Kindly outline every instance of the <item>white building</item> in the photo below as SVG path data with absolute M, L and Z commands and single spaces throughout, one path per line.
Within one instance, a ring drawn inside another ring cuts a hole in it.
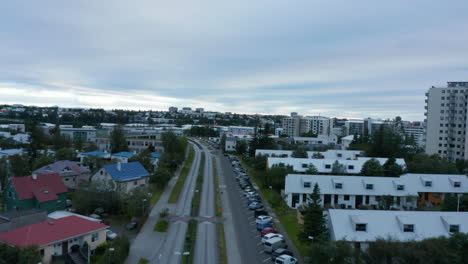
M 467 138 L 466 127 L 468 88 L 468 82 L 448 82 L 446 87 L 431 87 L 427 93 L 426 106 L 425 105 L 427 119 L 426 120 L 426 138 L 425 151 L 427 155 L 437 154 L 450 160 L 464 160 L 468 155 L 468 142 Z
M 337 144 L 339 138 L 335 135 L 319 135 L 316 137 L 293 137 L 293 142 L 296 144 L 302 144 L 310 146 L 321 145 Z
M 357 150 L 328 150 L 323 152 L 317 151 L 307 151 L 307 154 L 310 159 L 316 158 L 319 159 L 340 159 L 344 160 L 349 159 L 355 159 L 362 156 L 364 152 Z M 256 149 L 255 155 L 257 156 L 260 155 L 270 157 L 292 157 L 294 151 L 290 150 L 278 150 L 260 149 Z
M 346 136 L 342 138 L 341 139 L 341 144 L 343 149 L 348 149 L 350 145 L 354 139 L 354 135 L 350 135 Z
M 267 160 L 267 167 L 271 168 L 274 166 L 291 166 L 295 172 L 306 172 L 312 164 L 317 169 L 320 174 L 331 174 L 332 172 L 333 165 L 336 161 L 340 164 L 343 165 L 346 171 L 346 174 L 360 174 L 363 164 L 367 161 L 371 159 L 376 159 L 382 166 L 389 159 L 385 158 L 381 158 L 359 157 L 356 159 L 351 160 L 335 159 L 321 159 L 299 158 L 281 158 L 269 157 Z M 405 159 L 396 159 L 396 163 L 404 168 L 406 167 Z
M 355 248 L 365 250 L 371 242 L 381 239 L 389 239 L 402 242 L 419 241 L 426 239 L 441 237 L 448 237 L 454 233 L 458 232 L 463 233 L 468 233 L 468 212 L 447 212 L 425 211 L 399 211 L 367 210 L 343 210 L 329 209 L 327 219 L 331 240 L 352 242 Z
M 70 138 L 73 142 L 74 141 L 79 138 L 80 138 L 85 142 L 95 142 L 97 130 L 94 127 L 90 126 L 83 126 L 82 128 L 64 127 L 61 124 L 60 128 L 61 134 L 66 136 Z
M 361 206 L 372 206 L 376 208 L 383 202 L 384 196 L 389 196 L 393 197 L 393 201 L 390 207 L 399 209 L 403 208 L 408 209 L 416 208 L 418 193 L 414 184 L 409 184 L 398 177 L 377 177 L 355 176 L 317 175 L 293 174 L 288 174 L 285 179 L 285 186 L 284 193 L 286 196 L 286 202 L 290 207 L 295 208 L 309 201 L 308 195 L 313 193 L 314 184 L 318 184 L 320 189 L 321 205 L 327 205 L 333 208 L 358 208 Z
M 110 190 L 122 192 L 126 192 L 127 193 L 138 187 L 146 187 L 149 182 L 150 173 L 138 162 L 131 162 L 127 163 L 121 163 L 106 165 L 95 173 L 92 177 L 91 181 L 97 184 L 98 188 L 106 190 Z
M 239 141 L 245 140 L 247 143 L 251 141 L 249 140 L 252 140 L 252 136 L 251 135 L 239 134 L 226 134 L 225 151 L 227 152 L 231 152 L 236 151 L 236 147 Z
M 408 121 L 403 121 L 403 128 L 406 134 L 413 137 L 416 143 L 419 147 L 424 147 L 425 139 L 425 135 L 424 124 L 423 122 L 415 121 L 412 122 Z
M 284 133 L 292 137 L 297 137 L 304 133 L 309 133 L 309 132 L 313 133 L 317 135 L 331 135 L 333 130 L 333 119 L 328 117 L 318 116 L 307 116 L 305 117 L 297 115 L 297 113 L 294 114 L 292 113 L 291 117 L 284 118 L 282 121 L 282 125 Z

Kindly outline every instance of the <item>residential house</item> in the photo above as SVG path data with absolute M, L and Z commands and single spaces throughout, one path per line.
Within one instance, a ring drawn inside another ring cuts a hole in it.
M 54 173 L 50 174 L 45 174 L 41 175 L 33 174 L 30 176 L 12 178 L 8 183 L 4 191 L 4 207 L 5 211 L 18 210 L 26 210 L 36 208 L 44 210 L 49 213 L 58 210 L 63 210 L 66 206 L 66 202 L 67 188 L 61 177 L 58 173 Z
M 76 162 L 65 160 L 61 160 L 63 161 L 58 161 L 48 165 L 42 167 L 38 169 L 33 172 L 39 175 L 45 174 L 58 173 L 62 177 L 63 181 L 68 188 L 72 189 L 76 189 L 79 185 L 89 183 L 90 173 L 89 167 L 81 166 Z
M 418 192 L 412 185 L 410 186 L 403 180 L 399 177 L 378 177 L 356 176 L 316 175 L 294 174 L 288 174 L 285 179 L 285 187 L 284 191 L 286 203 L 293 208 L 297 208 L 303 204 L 310 201 L 309 195 L 313 193 L 314 186 L 317 184 L 320 190 L 321 205 L 331 206 L 333 208 L 359 208 L 363 206 L 374 208 L 379 208 L 387 201 L 389 207 L 397 209 L 414 209 L 417 205 Z
M 117 153 L 111 154 L 111 160 L 112 160 L 123 163 L 128 163 L 128 160 L 132 157 L 136 155 L 135 153 L 131 152 L 121 152 Z
M 51 263 L 55 256 L 65 256 L 71 254 L 81 248 L 88 248 L 92 252 L 99 246 L 106 242 L 106 233 L 108 226 L 98 222 L 92 221 L 76 216 L 70 216 L 62 218 L 44 221 L 26 226 L 6 232 L 0 234 L 0 241 L 14 247 L 24 247 L 32 245 L 38 245 L 43 264 L 47 264 Z
M 78 158 L 80 158 L 80 163 L 82 163 L 84 162 L 86 158 L 91 158 L 106 159 L 110 159 L 110 155 L 108 152 L 104 151 L 92 151 L 90 152 L 82 153 L 78 154 Z
M 327 219 L 330 236 L 331 240 L 338 241 L 348 241 L 357 249 L 365 250 L 371 243 L 379 239 L 390 239 L 394 241 L 404 242 L 419 241 L 426 239 L 442 237 L 448 237 L 455 233 L 468 233 L 468 212 L 448 212 L 426 211 L 361 210 L 351 210 L 329 209 Z
M 47 214 L 45 211 L 38 209 L 31 209 L 29 210 L 16 211 L 16 210 L 5 212 L 0 213 L 0 233 L 19 228 L 28 225 L 36 223 L 47 220 Z
M 104 188 L 110 190 L 125 192 L 129 192 L 137 187 L 143 187 L 148 185 L 149 181 L 150 173 L 138 162 L 131 162 L 127 163 L 121 163 L 106 165 L 95 173 L 91 178 L 92 182 L 97 183 L 99 188 Z

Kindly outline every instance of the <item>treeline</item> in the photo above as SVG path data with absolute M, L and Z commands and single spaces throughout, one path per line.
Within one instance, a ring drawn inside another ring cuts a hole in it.
M 0 264 L 13 264 L 11 263 L 20 264 L 25 264 L 38 263 L 42 260 L 37 246 L 28 246 L 23 248 L 13 247 L 3 243 L 0 243 Z
M 192 126 L 190 130 L 187 133 L 188 136 L 195 137 L 217 137 L 219 136 L 219 132 L 209 127 L 205 126 Z
M 451 264 L 466 264 L 468 259 L 468 234 L 457 233 L 448 238 L 443 237 L 423 240 L 418 242 L 400 242 L 389 240 L 380 240 L 370 243 L 368 248 L 364 251 L 358 250 L 353 248 L 350 243 L 342 241 L 332 241 L 317 243 L 312 243 L 308 252 L 309 259 L 308 264 L 336 264 L 340 263 L 359 264 Z

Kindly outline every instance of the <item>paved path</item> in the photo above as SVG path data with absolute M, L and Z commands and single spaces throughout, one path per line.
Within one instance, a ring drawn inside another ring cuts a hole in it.
M 171 223 L 167 232 L 162 233 L 153 231 L 154 226 L 159 219 L 160 212 L 168 207 L 170 215 L 182 217 L 186 216 L 190 216 L 190 210 L 195 184 L 196 177 L 200 163 L 200 150 L 194 145 L 192 145 L 195 151 L 195 157 L 181 193 L 179 197 L 179 201 L 175 204 L 169 204 L 168 201 L 170 194 L 180 174 L 180 170 L 176 173 L 176 177 L 170 180 L 168 185 L 157 204 L 153 207 L 149 216 L 145 224 L 131 245 L 129 256 L 126 261 L 127 264 L 137 264 L 140 259 L 144 258 L 150 261 L 150 263 L 181 263 L 181 257 L 179 253 L 183 250 L 183 245 L 187 228 L 187 222 L 180 220 Z
M 197 237 L 196 237 L 194 261 L 195 264 L 214 264 L 218 263 L 218 253 L 217 232 L 216 223 L 212 223 L 211 221 L 199 221 L 197 228 Z M 201 192 L 200 207 L 198 215 L 202 217 L 210 218 L 216 216 L 215 201 L 215 194 L 214 181 L 212 156 L 209 150 L 205 145 L 201 145 L 205 155 L 205 159 L 202 188 Z

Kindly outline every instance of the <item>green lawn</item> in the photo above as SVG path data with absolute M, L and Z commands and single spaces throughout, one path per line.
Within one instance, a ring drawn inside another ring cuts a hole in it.
M 162 220 L 158 221 L 155 225 L 153 229 L 153 231 L 160 232 L 166 232 L 169 226 L 169 222 L 165 220 Z
M 0 212 L 4 211 L 3 210 L 3 198 L 4 197 L 0 196 Z
M 151 201 L 150 199 L 151 205 L 152 205 L 156 204 L 159 200 L 163 192 L 163 190 L 156 189 L 155 188 L 153 192 L 152 190 L 152 194 Z
M 190 170 L 191 165 L 192 165 L 195 153 L 192 147 L 190 147 L 190 150 L 189 155 L 182 170 L 178 179 L 172 191 L 168 201 L 170 203 L 176 203 L 178 200 L 184 184 Z
M 299 229 L 299 225 L 297 220 L 297 216 L 295 212 L 291 212 L 283 215 L 279 215 L 278 217 L 283 226 L 286 230 L 289 236 L 293 241 L 302 256 L 305 256 L 307 252 L 307 247 L 306 247 L 300 243 L 297 236 L 300 230 Z
M 138 263 L 139 264 L 148 264 L 149 262 L 147 259 L 141 258 Z

